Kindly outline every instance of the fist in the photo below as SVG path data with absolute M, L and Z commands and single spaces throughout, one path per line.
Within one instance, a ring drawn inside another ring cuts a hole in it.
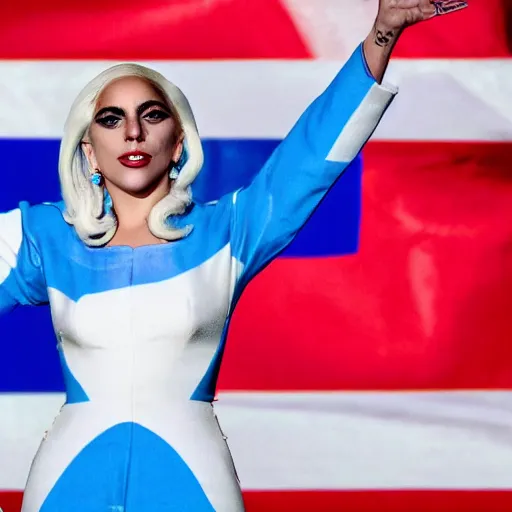
M 434 17 L 438 15 L 447 14 L 464 8 L 468 5 L 466 1 L 444 0 L 446 1 L 420 0 L 379 0 L 379 9 L 377 17 L 377 26 L 382 27 L 382 36 L 386 37 L 385 31 L 393 32 L 402 30 L 407 27 L 414 24 Z

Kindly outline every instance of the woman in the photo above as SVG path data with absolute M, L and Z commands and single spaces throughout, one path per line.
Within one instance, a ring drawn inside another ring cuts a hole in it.
M 121 65 L 105 71 L 86 86 L 71 108 L 62 142 L 59 167 L 64 202 L 30 207 L 25 203 L 0 217 L 0 311 L 5 312 L 19 304 L 50 304 L 67 391 L 66 402 L 34 459 L 24 497 L 23 512 L 98 511 L 240 511 L 244 510 L 239 484 L 226 442 L 211 407 L 229 319 L 246 283 L 289 243 L 328 190 L 371 135 L 397 91 L 380 85 L 394 44 L 405 26 L 464 6 L 463 2 L 432 3 L 427 0 L 381 0 L 375 27 L 324 93 L 310 106 L 249 187 L 207 205 L 192 202 L 188 189 L 202 166 L 201 144 L 190 107 L 181 92 L 157 73 L 139 66 Z

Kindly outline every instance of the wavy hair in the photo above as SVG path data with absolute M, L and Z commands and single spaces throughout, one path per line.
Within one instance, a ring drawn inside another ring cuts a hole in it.
M 180 239 L 188 234 L 193 227 L 189 226 L 182 229 L 175 228 L 167 222 L 170 216 L 183 213 L 192 200 L 190 186 L 203 166 L 203 150 L 193 113 L 187 99 L 180 89 L 154 70 L 137 64 L 119 64 L 104 71 L 87 84 L 77 97 L 71 107 L 64 129 L 59 158 L 59 174 L 62 193 L 65 205 L 64 219 L 73 226 L 84 243 L 90 246 L 103 246 L 111 240 L 117 230 L 117 219 L 114 212 L 104 208 L 104 187 L 91 182 L 88 162 L 82 148 L 82 142 L 92 122 L 97 99 L 106 86 L 113 81 L 128 76 L 136 76 L 145 79 L 160 91 L 169 104 L 179 123 L 184 137 L 184 150 L 186 156 L 178 176 L 173 182 L 169 194 L 154 206 L 148 218 L 149 229 L 156 237 L 170 241 Z

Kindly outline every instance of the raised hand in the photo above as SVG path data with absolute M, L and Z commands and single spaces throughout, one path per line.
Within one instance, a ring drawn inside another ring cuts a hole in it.
M 419 22 L 425 21 L 440 15 L 451 13 L 468 7 L 467 1 L 445 0 L 436 1 L 432 0 L 379 0 L 379 10 L 372 31 L 364 42 L 364 51 L 369 68 L 376 80 L 381 82 L 393 48 L 404 29 Z
M 460 10 L 468 6 L 467 1 L 445 0 L 438 1 L 428 0 L 379 0 L 379 9 L 376 21 L 376 25 L 382 26 L 384 30 L 393 31 L 400 31 L 407 27 L 422 21 L 430 19 L 436 16 L 446 14 Z

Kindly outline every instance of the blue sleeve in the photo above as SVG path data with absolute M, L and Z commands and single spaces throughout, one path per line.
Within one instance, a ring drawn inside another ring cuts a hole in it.
M 47 304 L 48 298 L 40 254 L 34 236 L 30 228 L 30 206 L 26 203 L 21 203 L 19 208 L 0 215 L 0 314 L 7 313 L 19 305 L 32 305 Z
M 370 74 L 360 45 L 326 90 L 310 105 L 284 140 L 274 152 L 249 186 L 234 193 L 231 199 L 231 242 L 233 255 L 241 267 L 241 272 L 252 277 L 288 245 L 313 212 L 329 189 L 357 155 L 372 134 L 396 93 L 396 89 L 379 85 Z

